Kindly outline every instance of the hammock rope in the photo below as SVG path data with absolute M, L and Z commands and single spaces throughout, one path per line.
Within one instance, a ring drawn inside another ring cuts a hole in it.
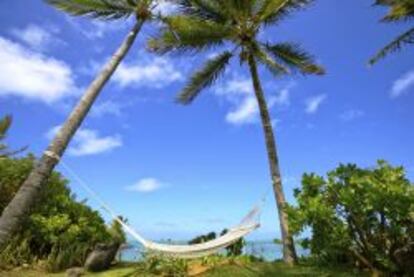
M 232 228 L 225 234 L 213 240 L 206 242 L 190 245 L 183 245 L 163 244 L 148 240 L 142 236 L 129 225 L 120 219 L 118 215 L 96 192 L 92 190 L 82 178 L 77 174 L 56 154 L 50 151 L 45 151 L 44 155 L 48 156 L 55 159 L 60 162 L 60 164 L 74 179 L 108 214 L 111 218 L 119 223 L 124 229 L 130 235 L 141 244 L 143 245 L 145 249 L 151 252 L 160 253 L 164 255 L 188 259 L 202 257 L 213 254 L 226 247 L 252 232 L 256 229 L 260 227 L 260 220 L 261 210 L 267 198 L 268 192 L 266 192 L 259 202 L 240 222 L 239 224 Z

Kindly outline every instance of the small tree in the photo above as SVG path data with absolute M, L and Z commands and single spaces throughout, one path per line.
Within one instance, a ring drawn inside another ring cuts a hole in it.
M 246 243 L 244 238 L 243 237 L 239 239 L 232 244 L 226 247 L 227 255 L 228 256 L 239 256 L 243 254 L 243 249 Z M 225 235 L 228 231 L 229 230 L 225 229 L 221 232 L 221 235 Z
M 289 220 L 296 235 L 302 232 L 306 228 L 311 228 L 312 232 L 311 238 L 303 242 L 304 247 L 310 248 L 312 255 L 322 262 L 333 263 L 344 263 L 355 262 L 375 272 L 379 271 L 396 274 L 413 273 L 414 241 L 414 187 L 406 177 L 403 167 L 394 167 L 383 161 L 379 161 L 376 167 L 371 169 L 362 169 L 353 164 L 341 165 L 336 169 L 328 173 L 326 178 L 312 174 L 304 174 L 302 181 L 302 188 L 295 191 L 297 206 L 288 208 Z

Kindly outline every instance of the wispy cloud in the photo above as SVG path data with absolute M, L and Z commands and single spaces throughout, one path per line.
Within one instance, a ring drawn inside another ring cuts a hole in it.
M 160 181 L 155 178 L 144 178 L 130 186 L 124 188 L 128 191 L 132 191 L 144 193 L 148 193 L 156 191 L 162 188 L 167 186 L 168 185 Z
M 105 136 L 100 136 L 98 131 L 90 129 L 81 129 L 77 131 L 77 132 L 71 143 L 71 145 L 67 151 L 68 155 L 75 156 L 82 156 L 98 154 L 110 151 L 123 145 L 121 137 L 119 135 Z M 60 130 L 60 126 L 56 126 L 47 132 L 46 137 L 49 139 L 53 138 L 56 133 Z
M 296 85 L 294 82 L 290 82 L 292 83 L 289 83 L 284 87 L 278 91 L 276 96 L 270 99 L 272 102 L 273 100 L 275 104 L 281 106 L 289 106 L 290 104 L 290 98 L 292 90 L 292 88 Z
M 365 114 L 365 112 L 361 110 L 355 109 L 352 109 L 345 111 L 340 115 L 340 119 L 346 122 L 349 121 L 351 121 L 364 116 Z
M 390 95 L 392 98 L 396 98 L 402 95 L 407 93 L 411 90 L 412 91 L 414 91 L 414 70 L 411 71 L 405 74 L 395 81 L 394 82 L 391 90 Z
M 113 77 L 113 81 L 122 87 L 132 86 L 135 87 L 141 87 L 139 86 L 148 87 L 161 88 L 166 86 L 174 82 L 182 79 L 183 77 L 180 71 L 176 68 L 172 62 L 164 58 L 157 57 L 144 63 L 122 63 L 119 67 L 115 73 Z
M 259 122 L 259 110 L 252 86 L 250 78 L 235 77 L 214 89 L 216 95 L 224 99 L 231 104 L 230 110 L 226 115 L 226 121 L 231 124 L 238 125 L 250 124 Z M 269 97 L 268 102 L 268 108 L 271 109 L 276 105 L 281 106 L 289 105 L 290 101 L 290 91 L 294 84 L 289 84 L 278 91 L 277 96 Z
M 245 97 L 235 109 L 227 113 L 226 117 L 226 121 L 233 124 L 238 125 L 244 124 L 253 123 L 257 121 L 258 109 L 257 101 L 256 100 L 253 96 L 248 96 L 250 97 Z
M 317 112 L 321 105 L 326 99 L 326 95 L 324 94 L 320 94 L 307 99 L 306 104 L 305 112 L 309 114 L 313 114 Z
M 33 100 L 39 100 L 48 103 L 52 103 L 71 95 L 77 94 L 79 90 L 74 83 L 74 75 L 70 66 L 64 62 L 33 51 L 19 44 L 2 37 L 0 37 L 0 96 L 6 96 L 10 95 L 17 96 Z
M 177 5 L 174 4 L 169 1 L 163 0 L 160 0 L 156 1 L 156 8 L 154 9 L 154 13 L 159 13 L 164 16 L 169 15 L 172 13 L 177 10 Z
M 63 41 L 54 36 L 59 33 L 59 29 L 54 26 L 42 27 L 38 25 L 33 24 L 29 24 L 25 28 L 19 29 L 14 27 L 11 31 L 11 34 L 16 38 L 31 48 L 35 50 L 42 51 L 46 50 L 49 46 L 59 44 L 64 44 Z
M 103 101 L 105 102 L 101 102 L 94 105 L 91 111 L 91 116 L 98 117 L 102 117 L 108 115 L 117 116 L 121 116 L 122 112 L 123 105 L 119 103 L 112 101 Z
M 112 21 L 109 23 L 104 21 L 96 20 L 85 20 L 69 16 L 65 16 L 66 22 L 87 39 L 92 40 L 102 39 L 107 35 L 113 32 L 123 30 L 127 30 L 128 23 L 127 25 L 123 20 L 118 21 Z

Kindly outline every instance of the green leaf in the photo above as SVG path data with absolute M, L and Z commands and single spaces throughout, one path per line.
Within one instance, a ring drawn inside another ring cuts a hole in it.
M 284 64 L 294 71 L 298 71 L 304 74 L 310 74 L 321 75 L 325 74 L 325 70 L 320 66 L 313 61 L 313 57 L 301 49 L 300 45 L 289 43 L 280 43 L 275 45 L 265 44 L 264 46 L 267 51 L 278 61 Z
M 177 101 L 183 104 L 187 104 L 191 103 L 198 94 L 205 88 L 213 84 L 214 82 L 224 70 L 229 61 L 232 56 L 231 52 L 226 51 L 218 56 L 207 61 L 205 65 L 192 76 L 189 82 L 178 96 Z
M 129 17 L 135 13 L 136 6 L 131 6 L 131 3 L 135 3 L 138 4 L 138 1 L 132 0 L 117 0 L 113 1 L 109 0 L 45 0 L 46 2 L 60 10 L 61 10 L 75 16 L 84 16 L 106 20 L 112 20 Z
M 231 31 L 227 26 L 207 20 L 202 20 L 192 16 L 173 16 L 164 19 L 164 23 L 167 25 L 158 36 L 149 40 L 148 47 L 151 51 L 162 54 L 172 51 L 177 51 L 181 52 L 190 51 L 200 51 L 215 46 L 221 45 L 224 43 L 224 39 L 230 35 Z
M 412 28 L 398 37 L 378 52 L 375 56 L 370 59 L 369 64 L 372 65 L 376 63 L 380 60 L 387 56 L 387 55 L 397 51 L 401 49 L 404 45 L 409 44 L 414 44 L 414 28 Z

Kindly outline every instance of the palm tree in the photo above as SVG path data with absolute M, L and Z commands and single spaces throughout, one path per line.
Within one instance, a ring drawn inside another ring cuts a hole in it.
M 283 255 L 285 263 L 292 264 L 296 261 L 296 254 L 292 236 L 289 230 L 287 215 L 284 209 L 286 201 L 283 193 L 281 176 L 275 139 L 268 109 L 258 72 L 258 64 L 263 65 L 276 76 L 293 72 L 299 72 L 305 74 L 323 74 L 324 70 L 313 62 L 312 57 L 302 50 L 297 44 L 285 43 L 274 44 L 257 40 L 259 33 L 266 26 L 278 23 L 293 11 L 300 9 L 313 1 L 307 0 L 218 0 L 212 1 L 202 0 L 178 0 L 178 4 L 181 14 L 164 18 L 165 26 L 160 34 L 149 41 L 149 49 L 160 54 L 173 51 L 184 52 L 199 52 L 219 46 L 232 46 L 231 50 L 226 50 L 215 57 L 208 60 L 205 65 L 195 72 L 176 100 L 183 104 L 189 104 L 205 88 L 212 85 L 224 70 L 232 57 L 238 55 L 241 63 L 248 65 L 253 83 L 253 87 L 260 113 L 266 143 L 272 183 L 278 209 L 283 243 Z
M 377 0 L 375 4 L 383 6 L 387 6 L 390 8 L 388 14 L 381 20 L 384 22 L 405 22 L 414 19 L 414 0 Z M 404 45 L 409 44 L 414 44 L 414 26 L 399 36 L 387 45 L 371 58 L 369 62 L 371 66 L 376 63 L 381 59 L 385 57 L 389 54 L 397 51 L 401 49 Z
M 156 5 L 155 0 L 118 0 L 114 1 L 104 0 L 45 0 L 50 4 L 58 9 L 75 16 L 84 16 L 107 21 L 135 17 L 135 21 L 132 28 L 119 47 L 108 62 L 104 65 L 101 71 L 91 83 L 51 143 L 25 181 L 13 199 L 4 210 L 0 220 L 0 248 L 4 247 L 8 240 L 19 228 L 23 219 L 27 216 L 32 208 L 36 203 L 45 182 L 63 154 L 69 142 L 87 115 L 96 98 L 97 98 L 102 89 L 132 46 L 140 30 L 144 23 L 154 18 L 152 11 Z

